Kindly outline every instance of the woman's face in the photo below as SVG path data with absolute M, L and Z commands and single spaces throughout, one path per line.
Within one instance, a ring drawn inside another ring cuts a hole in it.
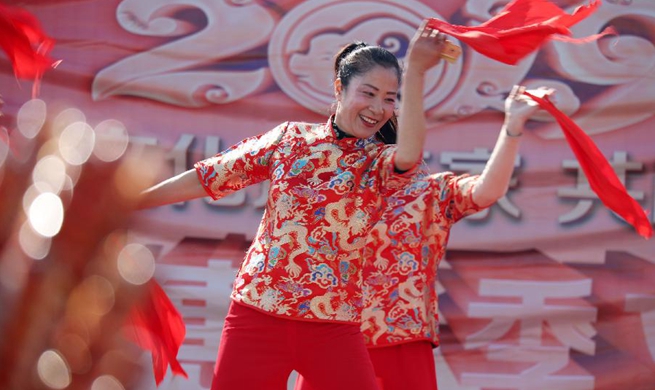
M 359 138 L 367 138 L 375 134 L 391 117 L 394 111 L 398 94 L 399 84 L 396 72 L 392 69 L 376 66 L 364 74 L 352 77 L 347 88 L 343 88 L 341 82 L 338 78 L 335 83 L 335 92 L 337 103 L 335 122 L 342 131 Z

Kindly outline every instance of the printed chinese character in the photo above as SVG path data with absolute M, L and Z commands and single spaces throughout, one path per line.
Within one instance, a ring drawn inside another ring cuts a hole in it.
M 559 216 L 559 223 L 570 223 L 581 219 L 589 213 L 595 201 L 599 198 L 591 189 L 587 179 L 582 171 L 578 162 L 574 160 L 565 160 L 562 166 L 566 169 L 577 170 L 577 182 L 575 188 L 562 188 L 558 189 L 558 196 L 561 198 L 578 200 L 576 206 L 566 214 Z M 615 171 L 620 181 L 625 185 L 627 172 L 638 172 L 643 170 L 643 163 L 633 162 L 628 161 L 626 152 L 615 152 L 611 164 Z M 629 194 L 638 201 L 644 199 L 644 193 L 640 191 L 628 191 Z
M 487 149 L 481 148 L 475 148 L 472 153 L 464 152 L 446 152 L 442 154 L 440 162 L 454 172 L 467 172 L 471 174 L 481 174 L 491 154 Z M 518 219 L 521 215 L 521 211 L 511 202 L 509 198 L 505 195 L 496 202 L 496 205 L 513 218 Z M 488 208 L 465 218 L 469 220 L 482 220 L 487 218 L 491 209 Z M 517 187 L 517 180 L 514 176 L 509 182 L 509 189 Z M 514 164 L 515 168 L 520 166 L 520 156 L 517 157 Z

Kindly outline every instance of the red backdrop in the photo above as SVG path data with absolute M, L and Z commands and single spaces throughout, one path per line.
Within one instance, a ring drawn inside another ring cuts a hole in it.
M 506 0 L 356 0 L 348 1 L 124 0 L 4 1 L 25 6 L 38 17 L 47 33 L 57 40 L 52 56 L 64 61 L 44 77 L 40 95 L 52 115 L 75 113 L 93 127 L 109 119 L 128 130 L 132 147 L 156 148 L 167 154 L 168 166 L 159 173 L 163 179 L 190 168 L 193 162 L 287 120 L 324 121 L 332 101 L 332 56 L 341 45 L 356 39 L 383 45 L 402 58 L 412 33 L 423 17 L 438 17 L 456 24 L 475 24 L 488 19 Z M 506 389 L 655 389 L 655 241 L 641 239 L 632 228 L 605 208 L 590 189 L 557 125 L 545 114 L 528 123 L 531 130 L 524 136 L 511 189 L 496 205 L 455 225 L 447 258 L 439 272 L 443 346 L 436 353 L 440 388 L 451 390 Z M 466 48 L 456 64 L 443 64 L 430 72 L 425 93 L 429 132 L 425 158 L 432 171 L 481 172 L 501 126 L 503 98 L 514 83 L 557 88 L 556 103 L 594 139 L 632 195 L 647 211 L 655 208 L 655 10 L 653 0 L 606 0 L 596 13 L 573 28 L 574 37 L 598 33 L 611 24 L 620 34 L 580 46 L 553 41 L 515 66 L 494 62 Z M 266 187 L 261 184 L 217 202 L 199 200 L 140 212 L 133 238 L 151 248 L 158 262 L 157 276 L 186 319 L 189 333 L 179 355 L 190 379 L 167 377 L 160 389 L 200 389 L 208 387 L 232 279 L 260 219 Z M 8 117 L 14 117 L 31 95 L 31 83 L 16 81 L 4 56 L 0 60 L 0 90 Z M 563 0 L 556 3 L 569 11 L 583 1 Z M 154 388 L 153 380 L 146 378 L 143 388 Z

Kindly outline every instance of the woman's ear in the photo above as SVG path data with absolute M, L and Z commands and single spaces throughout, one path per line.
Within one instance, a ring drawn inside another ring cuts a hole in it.
M 334 82 L 334 91 L 335 97 L 339 100 L 343 87 L 342 89 L 342 84 L 340 78 L 336 78 Z

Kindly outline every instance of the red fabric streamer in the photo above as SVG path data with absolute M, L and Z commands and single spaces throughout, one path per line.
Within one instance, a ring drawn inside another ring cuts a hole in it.
M 143 349 L 151 351 L 153 364 L 153 368 L 156 384 L 159 385 L 162 381 L 169 365 L 173 373 L 188 378 L 188 376 L 177 359 L 177 354 L 185 336 L 185 325 L 181 316 L 164 291 L 156 281 L 152 280 L 147 287 L 147 296 L 133 308 L 128 319 L 128 325 L 125 330 L 127 336 Z
M 507 64 L 514 65 L 526 56 L 541 47 L 547 39 L 551 38 L 571 42 L 586 42 L 615 32 L 610 28 L 599 34 L 580 39 L 571 38 L 569 28 L 594 12 L 600 5 L 600 1 L 594 1 L 588 5 L 577 7 L 571 15 L 565 13 L 562 9 L 546 0 L 514 0 L 492 18 L 478 26 L 465 26 L 453 25 L 432 17 L 428 22 L 428 26 L 439 31 L 457 38 L 478 52 L 490 58 Z
M 33 79 L 34 83 L 32 91 L 33 98 L 38 95 L 40 80 L 46 70 L 57 66 L 61 62 L 50 59 L 49 54 L 54 45 L 54 40 L 43 31 L 38 20 L 26 10 L 16 7 L 0 4 L 0 47 L 7 55 L 11 62 L 16 77 L 20 79 Z
M 604 32 L 581 39 L 570 38 L 570 27 L 592 14 L 601 5 L 600 1 L 592 1 L 589 5 L 577 7 L 572 14 L 568 14 L 547 0 L 513 0 L 495 16 L 486 22 L 474 27 L 452 25 L 443 21 L 433 18 L 429 20 L 428 26 L 459 39 L 476 51 L 492 59 L 508 64 L 513 65 L 529 54 L 542 46 L 546 40 L 551 38 L 577 43 L 590 41 L 607 34 L 615 33 L 614 29 L 608 28 Z M 577 158 L 593 190 L 605 205 L 633 226 L 641 236 L 649 239 L 652 235 L 652 227 L 640 205 L 631 197 L 616 175 L 612 167 L 591 139 L 569 118 L 552 104 L 547 97 L 540 98 L 526 92 L 541 108 L 553 115 L 560 125 L 570 146 Z
M 643 209 L 628 193 L 625 187 L 617 176 L 614 170 L 590 137 L 568 117 L 554 106 L 547 96 L 542 99 L 527 92 L 523 93 L 532 99 L 543 109 L 550 113 L 558 122 L 583 171 L 587 178 L 591 188 L 605 205 L 630 224 L 636 229 L 637 233 L 647 239 L 651 237 L 653 233 L 652 227 Z

